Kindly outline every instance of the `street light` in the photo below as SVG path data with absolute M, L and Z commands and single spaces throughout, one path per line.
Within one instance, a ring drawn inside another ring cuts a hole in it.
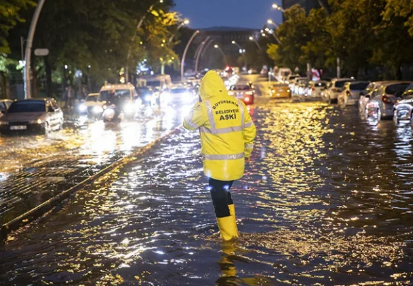
M 220 45 L 215 44 L 214 47 L 214 48 L 219 50 L 224 58 L 225 64 L 227 67 L 228 65 L 228 63 L 227 58 L 223 51 L 219 46 Z
M 171 36 L 169 40 L 169 43 L 171 43 L 173 39 L 176 34 L 180 29 L 181 28 L 185 25 L 187 25 L 191 22 L 187 19 L 185 19 L 177 28 L 176 32 L 173 34 Z
M 196 30 L 193 34 L 192 36 L 188 42 L 186 46 L 182 57 L 181 64 L 181 82 L 185 81 L 184 80 L 184 74 L 185 60 L 188 49 L 193 40 L 200 32 L 200 30 Z
M 269 24 L 274 26 L 274 28 L 275 26 L 277 30 L 279 27 L 272 19 L 268 19 L 267 22 Z
M 246 71 L 247 68 L 247 61 L 245 55 L 245 49 L 242 49 L 242 48 L 237 42 L 233 40 L 231 43 L 234 45 L 236 45 L 239 49 L 240 53 L 241 53 L 244 60 L 244 65 Z
M 254 42 L 256 44 L 260 51 L 262 51 L 262 49 L 258 42 L 257 42 L 252 35 L 251 37 L 250 35 L 249 40 Z
M 285 11 L 283 8 L 278 5 L 279 4 L 274 3 L 273 5 L 272 3 L 272 8 L 275 9 L 276 9 L 284 13 Z

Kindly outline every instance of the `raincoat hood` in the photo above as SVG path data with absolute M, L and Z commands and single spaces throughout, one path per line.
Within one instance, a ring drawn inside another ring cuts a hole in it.
M 219 97 L 219 98 L 223 97 L 228 96 L 228 93 L 225 85 L 223 81 L 216 71 L 208 71 L 204 77 L 203 78 L 200 87 L 200 95 L 202 100 L 207 100 L 213 97 Z

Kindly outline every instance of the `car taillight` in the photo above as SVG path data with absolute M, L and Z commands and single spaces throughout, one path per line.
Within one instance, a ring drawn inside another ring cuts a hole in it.
M 391 99 L 386 96 L 383 96 L 382 99 L 383 102 L 388 104 L 392 104 L 393 102 L 390 100 Z
M 336 88 L 333 88 L 332 91 L 335 92 L 340 92 L 340 89 Z
M 248 97 L 246 97 L 244 98 L 245 102 L 249 102 L 250 100 L 250 98 Z
M 310 88 L 313 90 L 311 91 L 315 91 L 315 87 Z

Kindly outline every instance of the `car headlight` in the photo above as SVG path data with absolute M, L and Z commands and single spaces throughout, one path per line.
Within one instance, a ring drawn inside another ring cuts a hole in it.
M 134 109 L 132 105 L 125 105 L 124 108 L 124 112 L 127 113 L 131 113 L 135 110 Z
M 101 106 L 97 105 L 98 106 L 94 106 L 93 111 L 93 112 L 99 114 L 97 113 L 102 113 L 103 112 L 103 108 Z
M 79 111 L 82 112 L 86 111 L 87 110 L 87 106 L 84 104 L 80 104 L 79 107 Z
M 40 119 L 36 119 L 38 120 L 31 120 L 30 119 L 29 124 L 40 124 L 44 123 L 44 121 Z
M 150 95 L 146 95 L 144 98 L 144 101 L 148 102 L 151 101 L 151 96 Z

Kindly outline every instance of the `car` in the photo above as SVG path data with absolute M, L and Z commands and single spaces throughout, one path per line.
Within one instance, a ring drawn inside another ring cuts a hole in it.
M 289 85 L 290 87 L 290 89 L 293 95 L 297 95 L 298 94 L 299 86 L 299 82 L 303 80 L 308 80 L 308 78 L 306 77 L 296 77 L 294 80 L 290 81 Z
M 369 81 L 356 81 L 354 82 L 349 82 L 345 83 L 344 88 L 344 89 L 338 96 L 338 103 L 342 105 L 356 105 L 358 102 L 360 97 L 360 93 L 364 91 L 370 83 Z
M 299 80 L 297 85 L 295 86 L 298 86 L 297 93 L 299 95 L 304 95 L 306 96 L 308 92 L 309 86 L 309 81 L 307 78 L 303 80 Z
M 12 100 L 7 99 L 4 99 L 0 100 L 0 117 L 2 117 L 4 113 L 6 113 L 8 109 L 13 102 Z
M 91 93 L 87 95 L 87 96 L 79 105 L 78 109 L 80 115 L 86 115 L 91 116 L 98 117 L 102 114 L 103 108 L 103 107 L 106 102 L 104 100 L 103 102 L 99 100 L 99 93 Z
M 286 83 L 281 82 L 277 82 L 273 84 L 270 91 L 270 97 L 274 99 L 277 98 L 291 98 L 291 91 L 288 84 Z
M 306 96 L 311 97 L 321 97 L 321 93 L 326 89 L 329 83 L 328 81 L 321 80 L 319 81 L 311 81 L 309 84 L 309 88 L 308 88 Z
M 198 98 L 196 96 L 191 90 L 184 86 L 175 86 L 170 89 L 167 89 L 163 91 L 160 95 L 161 106 L 162 105 L 177 106 L 190 104 L 195 103 L 195 102 Z
M 360 95 L 358 103 L 359 112 L 361 116 L 365 116 L 365 114 L 366 106 L 370 99 L 371 95 L 374 90 L 378 88 L 382 85 L 386 83 L 388 81 L 375 81 L 377 82 L 372 82 L 368 85 L 364 91 L 360 92 Z
M 248 74 L 259 74 L 258 70 L 254 68 L 251 68 L 248 70 Z
M 156 104 L 157 101 L 156 98 L 157 93 L 154 92 L 152 88 L 145 86 L 140 86 L 136 88 L 137 96 L 141 99 L 143 104 L 147 106 L 151 106 Z
M 241 100 L 247 105 L 253 104 L 254 103 L 254 99 L 255 91 L 250 83 L 244 83 L 240 82 L 242 83 L 238 83 L 235 85 L 230 86 L 228 93 L 228 95 L 232 96 Z
M 413 124 L 413 84 L 410 84 L 402 95 L 400 100 L 398 100 L 394 106 L 394 120 L 396 124 L 398 124 L 402 121 L 408 121 Z
M 403 93 L 412 82 L 404 81 L 391 81 L 383 84 L 379 87 L 374 90 L 371 94 L 365 95 L 369 100 L 366 106 L 365 111 L 366 117 L 375 117 L 378 119 L 393 118 L 394 112 L 394 105 Z
M 98 102 L 105 102 L 105 105 L 109 101 L 111 92 L 114 91 L 117 96 L 119 96 L 122 103 L 121 110 L 127 118 L 133 118 L 137 111 L 143 106 L 142 99 L 139 99 L 135 87 L 131 84 L 113 84 L 109 85 L 104 85 L 101 89 L 99 93 Z M 105 108 L 104 104 L 101 109 L 97 110 L 102 112 Z
M 61 128 L 64 120 L 62 111 L 54 98 L 47 98 L 43 99 L 27 99 L 14 101 L 1 119 L 0 117 L 0 133 L 5 134 L 21 131 L 36 132 L 46 134 L 53 130 L 57 130 Z
M 321 94 L 323 100 L 329 103 L 337 103 L 338 99 L 338 95 L 344 90 L 344 87 L 345 83 L 355 81 L 355 79 L 353 78 L 338 78 L 340 79 L 334 78 L 336 79 L 332 79 L 329 85 L 325 91 Z

